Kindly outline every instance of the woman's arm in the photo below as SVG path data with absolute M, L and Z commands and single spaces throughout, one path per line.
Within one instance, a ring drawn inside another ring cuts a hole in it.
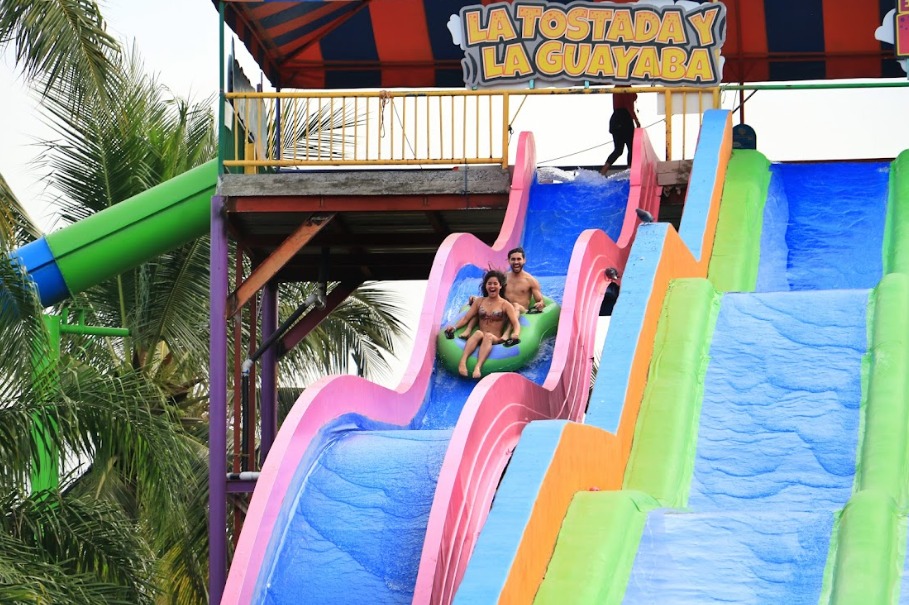
M 468 310 L 454 326 L 449 325 L 446 329 L 458 330 L 466 325 L 473 318 L 477 316 L 480 303 L 483 297 L 476 297 Z
M 511 303 L 506 301 L 504 307 L 507 315 L 511 323 L 512 331 L 511 329 L 510 339 L 519 339 L 521 330 L 519 318 L 519 315 L 514 307 Z

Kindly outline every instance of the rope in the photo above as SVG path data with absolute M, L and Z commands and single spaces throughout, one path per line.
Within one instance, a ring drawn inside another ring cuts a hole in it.
M 381 90 L 379 94 L 379 123 L 380 137 L 384 139 L 385 133 L 384 112 L 386 104 L 391 100 L 390 93 L 386 90 Z
M 583 149 L 575 151 L 565 155 L 544 160 L 538 161 L 538 165 L 540 165 L 570 157 L 609 145 L 614 145 L 613 141 L 609 141 L 604 143 L 599 144 Z M 645 130 L 661 123 L 665 122 L 665 117 L 644 127 Z

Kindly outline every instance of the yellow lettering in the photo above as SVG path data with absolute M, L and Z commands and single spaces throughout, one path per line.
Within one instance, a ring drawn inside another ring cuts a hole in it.
M 716 79 L 712 71 L 709 50 L 704 48 L 696 48 L 692 50 L 685 76 L 687 81 L 696 82 L 714 82 Z
M 488 28 L 489 32 L 487 38 L 489 42 L 509 41 L 514 40 L 517 36 L 507 9 L 503 7 L 498 7 L 489 10 L 489 21 Z
M 633 41 L 634 37 L 634 28 L 629 9 L 617 9 L 615 13 L 606 35 L 606 40 L 611 42 L 628 41 Z
M 591 8 L 589 12 L 589 18 L 592 24 L 592 39 L 594 42 L 603 41 L 605 38 L 607 25 L 613 17 L 614 12 L 613 9 Z
M 676 47 L 664 47 L 661 53 L 661 76 L 663 80 L 671 82 L 678 82 L 685 78 L 686 72 L 687 53 L 682 48 Z
M 635 47 L 627 47 L 615 46 L 613 49 L 615 60 L 615 78 L 626 81 L 629 77 L 629 69 L 630 65 L 639 52 L 639 48 Z
M 495 47 L 488 46 L 481 49 L 482 56 L 483 72 L 485 75 L 485 79 L 490 80 L 503 77 L 504 73 L 504 69 L 502 65 L 497 62 L 496 58 Z
M 663 44 L 678 44 L 683 45 L 687 44 L 687 38 L 681 12 L 674 10 L 667 10 L 663 15 L 663 19 L 658 33 L 656 37 L 656 42 Z
M 610 45 L 599 44 L 594 46 L 587 73 L 591 78 L 598 77 L 610 76 L 614 75 L 615 71 L 611 49 Z
M 632 72 L 632 77 L 636 79 L 652 79 L 655 77 L 659 78 L 659 60 L 656 47 L 650 46 L 645 46 L 639 49 L 638 57 Z
M 505 47 L 504 70 L 504 76 L 510 78 L 531 75 L 533 71 L 530 62 L 523 45 L 520 43 L 513 43 Z
M 719 10 L 719 6 L 715 6 L 689 15 L 688 19 L 696 31 L 699 41 L 699 46 L 709 46 L 714 44 L 715 40 L 712 29 L 717 17 Z
M 650 10 L 639 10 L 635 13 L 634 28 L 634 40 L 638 43 L 646 43 L 654 40 L 659 32 L 660 20 L 660 16 Z
M 487 30 L 482 28 L 480 20 L 480 10 L 472 10 L 470 11 L 465 11 L 464 17 L 467 34 L 467 45 L 472 46 L 487 41 Z
M 536 61 L 537 67 L 541 75 L 548 76 L 553 76 L 558 75 L 562 68 L 561 55 L 562 43 L 556 40 L 550 40 L 542 43 L 537 47 L 536 56 Z
M 577 77 L 584 74 L 591 57 L 591 44 L 566 44 L 564 51 L 564 69 L 566 74 L 571 77 Z
M 521 22 L 521 37 L 526 40 L 533 39 L 536 35 L 537 25 L 543 13 L 542 6 L 518 5 L 516 11 L 517 17 Z
M 545 38 L 552 39 L 562 38 L 567 28 L 567 18 L 564 12 L 558 8 L 551 8 L 544 12 L 539 24 L 540 32 Z
M 568 11 L 567 16 L 567 39 L 571 41 L 579 42 L 584 40 L 590 34 L 590 23 L 588 19 L 588 8 L 576 7 Z

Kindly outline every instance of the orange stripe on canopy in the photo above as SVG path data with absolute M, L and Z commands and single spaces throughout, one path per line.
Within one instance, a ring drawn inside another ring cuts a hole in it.
M 881 25 L 877 4 L 846 2 L 839 0 L 823 0 L 823 11 L 825 48 L 828 55 L 826 73 L 827 78 L 846 78 L 867 77 L 871 74 L 879 73 L 881 68 L 880 51 L 880 44 L 874 37 L 875 29 Z M 868 53 L 867 58 L 861 58 L 860 53 Z M 843 57 L 842 54 L 853 55 L 854 58 Z M 855 35 L 862 31 L 864 35 Z
M 434 60 L 425 15 L 423 0 L 382 0 L 382 10 L 372 10 L 375 4 L 369 6 L 376 48 L 382 69 L 382 87 L 422 87 L 427 82 L 435 81 Z M 415 67 L 406 67 L 408 61 Z M 428 67 L 416 67 L 416 65 L 425 65 Z

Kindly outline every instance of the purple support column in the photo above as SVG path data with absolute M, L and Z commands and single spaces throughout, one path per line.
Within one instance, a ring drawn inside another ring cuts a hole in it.
M 226 557 L 227 525 L 226 473 L 227 401 L 227 332 L 225 318 L 228 289 L 228 244 L 226 224 L 222 212 L 224 199 L 220 196 L 213 196 L 211 209 L 210 286 L 210 361 L 209 460 L 209 539 L 210 543 L 209 584 L 210 603 L 216 605 L 220 603 L 226 581 L 227 562 Z
M 261 386 L 260 394 L 261 400 L 261 420 L 260 469 L 263 464 L 274 441 L 277 429 L 277 391 L 276 387 L 277 355 L 277 342 L 262 355 L 260 368 Z M 261 332 L 263 340 L 275 332 L 278 326 L 277 315 L 278 296 L 277 292 L 278 288 L 276 283 L 270 281 L 263 289 L 261 303 L 262 307 Z

